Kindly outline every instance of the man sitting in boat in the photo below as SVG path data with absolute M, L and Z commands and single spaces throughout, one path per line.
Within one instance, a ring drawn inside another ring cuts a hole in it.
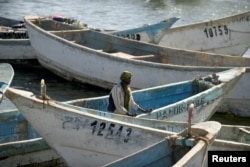
M 130 108 L 132 108 L 142 113 L 148 113 L 152 111 L 152 109 L 146 110 L 142 109 L 134 100 L 131 91 L 129 84 L 130 85 L 132 74 L 128 71 L 123 71 L 120 77 L 121 82 L 113 87 L 109 95 L 109 104 L 107 110 L 109 112 L 113 112 L 117 114 L 120 114 L 132 116 L 136 116 L 136 113 L 132 113 L 130 112 Z

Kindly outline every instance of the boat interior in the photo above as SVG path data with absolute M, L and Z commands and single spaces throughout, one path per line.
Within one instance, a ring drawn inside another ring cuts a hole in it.
M 133 97 L 137 104 L 138 104 L 143 108 L 152 108 L 153 110 L 158 109 L 165 108 L 170 105 L 176 103 L 181 103 L 181 101 L 186 99 L 187 100 L 196 95 L 207 90 L 215 85 L 220 83 L 212 83 L 212 80 L 208 81 L 206 81 L 203 79 L 199 78 L 195 78 L 195 79 L 191 81 L 187 81 L 176 84 L 166 85 L 160 86 L 156 88 L 149 88 L 145 90 L 140 90 L 133 92 Z M 93 109 L 101 111 L 106 111 L 107 109 L 109 96 L 101 96 L 103 97 L 91 98 L 79 99 L 71 101 L 68 104 L 81 107 Z M 201 100 L 204 100 L 202 96 L 198 97 L 194 97 L 190 100 L 188 101 L 195 103 L 196 106 L 200 105 L 207 102 Z M 181 107 L 187 107 L 186 110 L 188 107 L 188 105 L 184 106 L 183 104 Z M 137 112 L 133 110 L 132 110 L 132 112 Z
M 12 110 L 8 111 L 5 111 L 0 113 L 1 117 L 0 118 L 0 130 L 1 128 L 0 135 L 0 145 L 3 143 L 31 139 L 40 137 L 40 136 L 28 122 L 22 114 L 16 110 Z
M 57 22 L 50 20 L 35 20 L 34 23 L 50 33 L 54 34 L 58 37 L 65 39 L 70 43 L 77 45 L 77 47 L 92 49 L 97 52 L 111 55 L 128 59 L 141 60 L 158 63 L 186 66 L 203 66 L 226 67 L 245 67 L 250 66 L 250 59 L 245 57 L 233 56 L 221 55 L 203 52 L 184 50 L 175 48 L 165 47 L 158 45 L 151 44 L 122 38 L 111 35 L 107 33 L 99 32 L 89 29 L 82 29 L 63 23 Z

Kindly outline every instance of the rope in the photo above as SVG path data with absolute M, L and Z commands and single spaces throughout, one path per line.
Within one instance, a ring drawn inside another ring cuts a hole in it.
M 221 82 L 218 78 L 220 77 L 218 76 L 214 73 L 213 72 L 212 76 L 209 76 L 205 78 L 203 78 L 200 76 L 196 78 L 192 81 L 192 86 L 194 89 L 195 93 L 198 93 L 206 90 L 214 86 L 215 85 L 217 85 L 221 83 Z

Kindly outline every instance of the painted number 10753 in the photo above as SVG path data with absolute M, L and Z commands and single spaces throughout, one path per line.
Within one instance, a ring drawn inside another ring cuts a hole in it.
M 215 37 L 229 34 L 229 31 L 226 25 L 218 25 L 220 26 L 206 27 L 204 30 L 204 32 L 207 38 L 211 38 Z

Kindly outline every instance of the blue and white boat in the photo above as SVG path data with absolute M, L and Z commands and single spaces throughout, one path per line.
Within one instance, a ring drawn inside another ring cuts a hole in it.
M 142 126 L 124 122 L 84 112 L 78 109 L 60 104 L 53 100 L 48 99 L 43 96 L 37 96 L 30 92 L 9 88 L 5 95 L 12 101 L 38 133 L 42 136 L 51 148 L 55 149 L 58 154 L 64 159 L 67 165 L 71 167 L 86 166 L 102 166 L 149 147 L 150 148 L 157 146 L 165 146 L 161 156 L 152 156 L 159 166 L 185 165 L 189 166 L 193 164 L 199 166 L 205 163 L 205 157 L 207 152 L 221 128 L 221 125 L 217 122 L 205 122 L 193 125 L 178 134 L 166 131 Z M 150 161 L 144 161 L 142 165 L 138 160 L 139 167 L 153 163 Z
M 135 40 L 130 40 L 122 38 L 116 36 L 87 29 L 85 30 L 77 30 L 69 25 L 55 22 L 50 19 L 43 19 L 38 17 L 26 16 L 25 20 L 32 45 L 39 54 L 37 58 L 40 64 L 52 72 L 68 80 L 81 82 L 90 84 L 109 89 L 118 82 L 121 72 L 127 70 L 133 73 L 133 82 L 131 82 L 131 88 L 140 89 L 184 81 L 197 76 L 209 74 L 213 72 L 218 72 L 229 69 L 233 67 L 247 67 L 246 73 L 230 93 L 224 104 L 221 106 L 220 111 L 231 111 L 238 115 L 247 116 L 250 112 L 250 106 L 249 102 L 250 98 L 249 90 L 250 88 L 246 83 L 250 83 L 250 75 L 249 71 L 250 63 L 250 58 L 235 56 L 228 56 L 209 53 L 171 48 L 144 42 L 139 42 Z
M 1 131 L 0 136 L 1 143 L 0 146 L 0 157 L 8 157 L 0 161 L 3 164 L 10 164 L 14 162 L 21 164 L 44 164 L 46 162 L 56 163 L 66 165 L 54 149 L 54 147 L 48 146 L 47 143 L 40 136 L 37 132 L 18 110 L 14 111 L 8 111 L 0 113 L 0 123 L 1 129 L 5 129 L 5 131 Z M 137 91 L 133 92 L 133 96 L 137 102 L 147 108 L 147 102 L 153 106 L 153 103 L 149 103 L 149 96 L 154 102 L 154 106 L 164 105 L 162 101 L 166 101 L 165 106 L 160 108 L 171 108 L 171 103 L 176 104 L 172 101 L 176 100 L 177 105 L 180 100 L 180 104 L 188 103 L 192 102 L 196 104 L 194 99 L 200 99 L 198 97 L 202 94 L 208 97 L 212 97 L 209 92 L 217 91 L 219 93 L 223 89 L 223 85 L 228 84 L 232 78 L 238 79 L 244 72 L 244 68 L 237 69 L 217 74 L 219 80 L 213 80 L 219 85 L 212 85 L 212 78 L 207 78 L 207 77 L 199 80 L 201 85 L 193 85 L 193 91 L 191 91 L 192 83 L 188 81 L 169 85 L 164 87 L 159 87 Z M 108 96 L 102 97 L 82 99 L 64 102 L 56 102 L 61 108 L 70 108 L 70 110 L 76 110 L 81 113 L 85 113 L 94 116 L 102 117 L 135 125 L 168 131 L 174 134 L 181 132 L 188 127 L 187 121 L 188 115 L 182 122 L 148 119 L 144 119 L 140 118 L 140 114 L 138 117 L 131 117 L 104 112 L 106 111 Z M 222 126 L 222 130 L 218 133 L 217 138 L 211 145 L 210 149 L 225 150 L 246 150 L 250 149 L 250 145 L 245 143 L 250 143 L 249 127 L 241 126 Z M 205 115 L 207 114 L 202 111 L 215 102 L 208 103 L 204 100 L 204 104 L 200 104 L 200 106 L 193 108 L 193 120 L 197 120 L 195 117 L 201 118 L 196 114 Z M 45 104 L 56 103 L 51 99 L 46 99 L 47 95 L 43 94 L 39 97 L 45 100 L 42 102 Z M 11 99 L 16 98 L 16 95 L 12 94 L 15 89 L 10 88 L 6 95 Z M 28 93 L 25 91 L 16 91 L 21 94 Z M 165 142 L 161 142 L 155 145 L 164 145 Z M 177 95 L 174 90 L 179 87 Z M 186 93 L 182 94 L 180 90 L 185 90 Z M 129 156 L 131 156 L 135 158 L 139 154 Z M 156 147 L 149 147 L 149 150 L 153 149 Z M 208 79 L 208 84 L 203 80 Z M 186 116 L 188 111 L 183 111 Z M 209 91 L 208 85 L 212 86 Z M 30 95 L 30 97 L 37 97 L 34 95 Z M 195 91 L 195 90 L 202 91 L 199 93 Z M 158 100 L 161 104 L 157 105 Z M 181 100 L 182 98 L 186 98 L 186 100 Z M 24 100 L 18 100 L 20 103 Z M 45 106 L 44 110 L 48 112 Z M 172 93 L 170 95 L 167 90 Z M 210 107 L 211 111 L 214 107 Z M 157 92 L 162 92 L 157 95 Z M 32 108 L 33 105 L 28 105 Z

